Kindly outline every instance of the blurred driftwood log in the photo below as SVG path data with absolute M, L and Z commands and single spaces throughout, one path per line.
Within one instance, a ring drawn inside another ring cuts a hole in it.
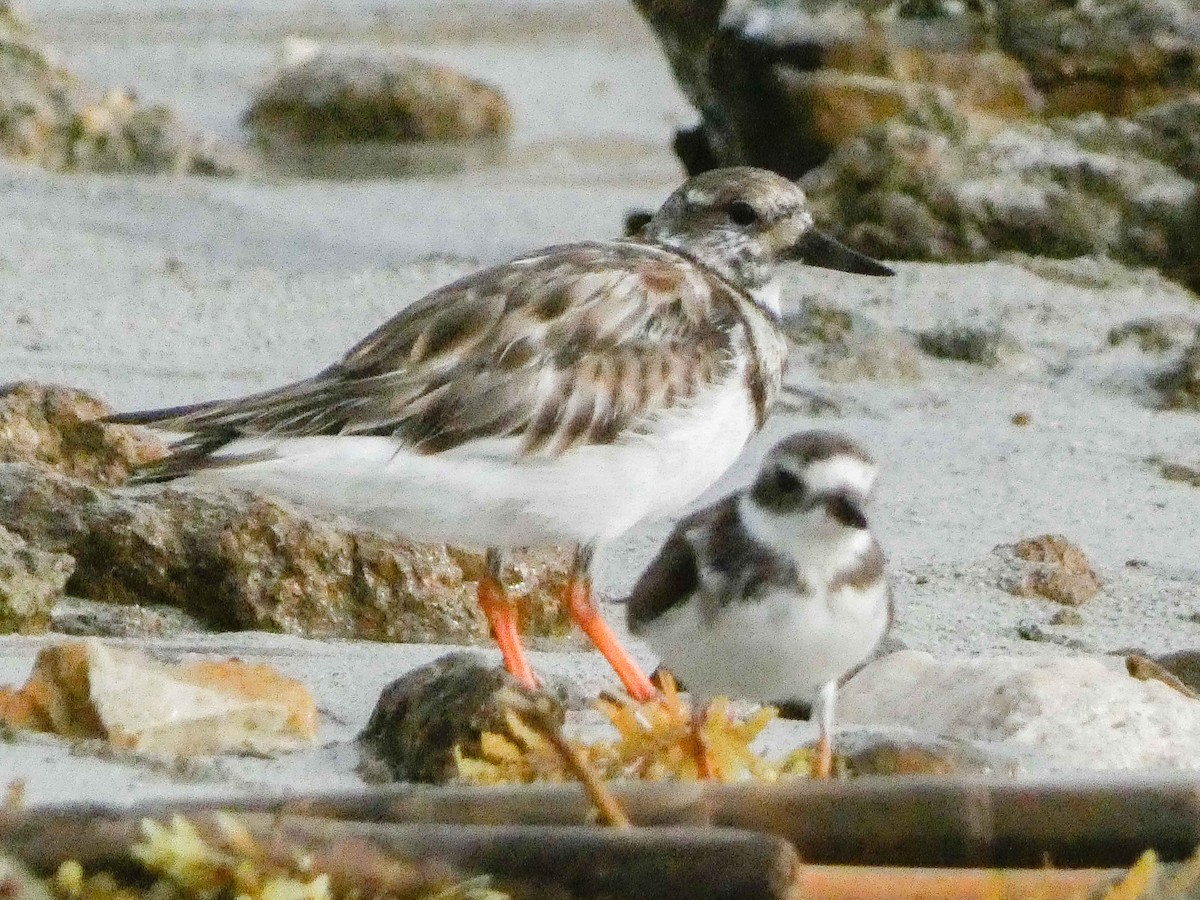
M 798 780 L 787 783 L 705 787 L 697 784 L 613 784 L 613 793 L 635 826 L 711 825 L 770 834 L 787 840 L 807 863 L 959 867 L 1041 867 L 1048 858 L 1058 867 L 1118 867 L 1131 865 L 1145 849 L 1153 849 L 1164 862 L 1187 859 L 1200 844 L 1200 782 L 1194 779 L 1056 782 L 1014 782 L 1010 780 L 945 777 L 895 777 L 836 782 Z M 318 797 L 237 797 L 167 804 L 133 810 L 75 806 L 20 814 L 0 813 L 0 845 L 29 846 L 29 835 L 89 818 L 122 817 L 222 809 L 315 816 L 352 821 L 468 825 L 579 826 L 593 822 L 591 804 L 578 785 L 472 788 L 395 786 L 376 791 Z
M 489 875 L 496 885 L 525 900 L 583 898 L 716 900 L 720 898 L 794 898 L 800 861 L 787 841 L 766 834 L 728 829 L 681 827 L 637 829 L 511 825 L 489 826 L 349 822 L 309 817 L 242 814 L 237 819 L 250 835 L 280 857 L 311 857 L 314 871 L 328 873 L 333 881 L 366 896 L 396 895 L 394 880 Z M 140 838 L 140 816 L 127 815 L 116 818 L 36 818 L 0 837 L 0 844 L 39 871 L 51 872 L 65 859 L 77 860 L 87 869 L 128 866 L 128 848 Z M 190 818 L 203 836 L 220 832 L 210 813 L 195 813 Z M 397 867 L 398 862 L 411 862 L 413 866 Z

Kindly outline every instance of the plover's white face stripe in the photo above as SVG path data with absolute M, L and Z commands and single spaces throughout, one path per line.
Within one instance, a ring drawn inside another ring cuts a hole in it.
M 804 471 L 796 474 L 800 475 L 812 493 L 826 493 L 834 491 L 850 490 L 865 497 L 870 495 L 875 483 L 878 472 L 877 466 L 857 457 L 841 454 L 814 462 L 805 467 Z
M 822 505 L 805 511 L 778 514 L 762 508 L 747 495 L 740 498 L 740 514 L 748 533 L 757 541 L 792 559 L 798 570 L 812 587 L 824 587 L 838 574 L 855 566 L 872 545 L 872 536 L 868 530 L 849 528 L 835 521 Z

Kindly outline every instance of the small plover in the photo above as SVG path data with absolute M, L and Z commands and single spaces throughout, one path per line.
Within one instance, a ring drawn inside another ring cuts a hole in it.
M 829 775 L 837 680 L 866 660 L 892 624 L 893 604 L 880 547 L 871 531 L 863 508 L 876 480 L 877 466 L 859 446 L 839 434 L 813 431 L 787 437 L 768 453 L 753 484 L 683 519 L 633 589 L 626 608 L 630 631 L 646 640 L 693 695 L 693 708 L 699 711 L 717 694 L 765 702 L 816 702 L 821 712 L 816 773 Z
M 571 542 L 579 547 L 566 598 L 570 613 L 607 658 L 633 697 L 648 700 L 655 690 L 603 619 L 592 600 L 589 568 L 594 549 L 644 519 L 682 510 L 720 476 L 763 423 L 781 384 L 786 353 L 774 277 L 777 264 L 791 260 L 868 275 L 890 275 L 892 271 L 815 230 L 805 196 L 794 183 L 761 169 L 734 168 L 700 174 L 680 186 L 635 238 L 554 246 L 463 278 L 420 299 L 377 328 L 334 364 L 306 380 L 241 398 L 117 415 L 113 420 L 187 433 L 165 458 L 139 474 L 143 483 L 189 477 L 272 494 L 408 538 L 485 549 L 489 566 L 477 592 L 509 670 L 529 686 L 537 683 L 517 633 L 515 612 L 498 581 L 505 549 Z

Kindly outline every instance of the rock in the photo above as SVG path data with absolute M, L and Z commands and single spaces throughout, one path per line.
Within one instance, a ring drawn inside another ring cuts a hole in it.
M 1111 329 L 1108 334 L 1109 346 L 1119 346 L 1129 341 L 1135 341 L 1141 351 L 1159 353 L 1174 350 L 1191 343 L 1197 332 L 1197 323 L 1194 319 L 1184 316 L 1137 318 Z
M 854 329 L 855 319 L 849 311 L 821 302 L 818 298 L 808 297 L 802 305 L 799 315 L 790 316 L 784 320 L 784 330 L 788 337 L 797 344 L 843 344 Z
M 1183 176 L 1194 181 L 1200 181 L 1200 93 L 1192 95 L 1144 109 L 1132 119 L 1142 129 L 1136 139 L 1139 149 L 1144 155 L 1170 166 Z
M 1194 691 L 1200 692 L 1200 651 L 1194 650 L 1185 650 L 1154 657 L 1154 661 L 1160 666 L 1177 678 L 1185 685 Z
M 51 610 L 50 627 L 55 633 L 81 637 L 138 638 L 161 638 L 212 631 L 203 622 L 180 610 L 164 606 L 120 605 L 71 597 L 63 597 Z
M 487 639 L 487 625 L 475 599 L 474 574 L 483 570 L 482 557 L 438 546 L 407 543 L 371 532 L 350 531 L 270 501 L 235 491 L 188 491 L 172 489 L 135 495 L 117 494 L 27 463 L 0 464 L 0 522 L 36 547 L 73 556 L 77 566 L 66 588 L 74 596 L 111 603 L 173 606 L 218 629 L 252 628 L 317 637 L 357 637 L 377 640 L 475 642 Z M 527 634 L 562 633 L 568 624 L 560 599 L 571 556 L 566 550 L 543 550 L 516 556 L 504 576 Z
M 996 34 L 1000 47 L 1021 62 L 1045 97 L 1047 111 L 1053 114 L 1075 114 L 1087 110 L 1123 115 L 1171 96 L 1182 96 L 1200 87 L 1200 9 L 1185 0 L 1097 0 L 1062 3 L 1051 0 L 995 0 Z
M 0 526 L 0 634 L 15 632 L 29 633 L 46 631 L 51 621 L 51 611 L 56 601 L 63 595 L 64 587 L 74 568 L 74 560 L 68 555 L 43 551 L 29 546 L 21 537 Z
M 557 711 L 557 722 L 560 726 L 566 714 L 550 697 L 529 692 L 504 669 L 485 665 L 477 656 L 467 653 L 452 653 L 405 675 L 385 687 L 366 726 L 359 738 L 365 753 L 365 768 L 370 772 L 382 771 L 392 780 L 442 784 L 457 777 L 457 753 L 472 757 L 481 756 L 481 737 L 485 732 L 508 735 L 506 694 L 535 699 Z
M 1055 126 L 1071 136 L 1085 148 L 1102 152 L 1112 147 L 1122 147 L 1174 169 L 1181 176 L 1192 181 L 1200 181 L 1200 102 L 1200 93 L 1142 109 L 1130 118 L 1121 118 L 1095 113 L 1054 120 Z
M 818 367 L 824 377 L 833 381 L 851 381 L 863 379 L 915 382 L 922 380 L 922 371 L 919 356 L 913 342 L 900 332 L 881 329 L 872 329 L 852 333 L 840 344 L 829 348 L 817 360 Z
M 242 120 L 247 127 L 286 134 L 290 139 L 303 143 L 334 142 L 359 142 L 458 141 L 506 135 L 511 129 L 512 115 L 506 100 L 497 89 L 443 66 L 388 54 L 340 54 L 313 46 L 297 47 L 295 57 L 258 94 Z
M 865 378 L 884 380 L 919 381 L 922 375 L 919 356 L 912 340 L 902 333 L 883 325 L 864 315 L 824 303 L 815 297 L 807 297 L 801 306 L 799 314 L 790 316 L 784 322 L 784 331 L 792 341 L 802 346 L 814 345 L 808 357 L 827 379 L 837 381 L 849 381 Z
M 232 152 L 209 139 L 195 134 L 181 124 L 173 112 L 162 106 L 143 107 L 129 91 L 111 91 L 101 97 L 51 61 L 40 44 L 7 4 L 0 7 L 0 153 L 56 170 L 147 172 L 167 171 L 201 174 L 230 174 L 243 168 Z
M 115 486 L 124 483 L 135 468 L 165 455 L 167 446 L 146 432 L 129 426 L 104 424 L 98 420 L 113 411 L 94 396 L 73 388 L 21 382 L 0 387 L 0 463 L 19 462 L 42 463 L 70 476 L 95 484 Z
M 1177 360 L 1152 379 L 1152 385 L 1159 393 L 1162 407 L 1166 409 L 1183 409 L 1200 410 L 1200 329 L 1197 330 L 1191 344 L 1184 349 Z
M 1066 608 L 1056 612 L 1052 618 L 1050 624 L 1058 626 L 1077 626 L 1085 624 L 1085 618 L 1074 608 Z
M 874 54 L 869 43 L 856 53 L 825 52 L 823 63 L 829 67 L 800 72 L 780 62 L 773 72 L 799 126 L 795 139 L 814 149 L 822 162 L 838 147 L 874 125 L 918 110 L 925 104 L 934 103 L 968 114 L 983 113 L 1004 118 L 1027 119 L 1041 104 L 1023 68 L 1001 53 L 935 53 L 891 47 L 884 42 Z
M 1014 762 L 995 753 L 989 753 L 967 742 L 943 738 L 913 737 L 909 738 L 881 737 L 867 733 L 851 731 L 838 737 L 837 750 L 851 777 L 913 775 L 962 775 L 1015 774 Z
M 1052 631 L 1037 622 L 1023 622 L 1018 624 L 1016 631 L 1019 638 L 1025 641 L 1053 644 L 1073 651 L 1087 653 L 1095 653 L 1099 650 L 1090 643 Z
M 1024 118 L 1036 112 L 1042 102 L 1021 64 L 996 49 L 977 49 L 976 29 L 961 16 L 919 22 L 920 15 L 887 21 L 868 17 L 855 5 L 810 1 L 721 3 L 714 0 L 681 0 L 671 3 L 634 0 L 655 33 L 682 90 L 701 115 L 700 128 L 676 134 L 676 151 L 691 174 L 721 165 L 759 165 L 794 178 L 825 161 L 831 150 L 869 126 L 910 110 L 938 94 L 947 105 L 967 114 L 998 118 Z
M 1167 480 L 1181 482 L 1194 487 L 1200 487 L 1200 468 L 1180 463 L 1157 460 L 1162 477 Z
M 21 690 L 0 689 L 0 720 L 12 727 L 53 733 L 72 738 L 101 738 L 120 748 L 143 752 L 191 755 L 242 753 L 269 755 L 306 746 L 315 738 L 318 726 L 315 702 L 301 683 L 281 676 L 268 666 L 247 664 L 237 660 L 192 662 L 171 667 L 153 660 L 138 651 L 116 648 L 94 641 L 46 647 L 39 654 L 31 678 Z
M 1016 123 L 997 132 L 978 129 L 949 109 L 934 108 L 875 126 L 837 150 L 825 165 L 802 179 L 818 221 L 843 240 L 879 258 L 948 261 L 987 260 L 1010 251 L 1061 258 L 1104 253 L 1127 265 L 1153 267 L 1195 289 L 1200 282 L 1196 259 L 1200 238 L 1200 188 L 1193 182 L 1119 142 L 1101 149 L 1086 148 L 1062 126 Z
M 967 362 L 990 367 L 999 364 L 1002 344 L 1007 340 L 1003 331 L 997 328 L 984 328 L 967 325 L 950 324 L 918 333 L 916 342 L 922 351 L 937 358 Z
M 1033 565 L 1019 565 L 1020 575 L 1005 586 L 1013 595 L 1029 597 L 1038 596 L 1066 605 L 1079 606 L 1100 592 L 1101 584 L 1081 550 L 1060 535 L 1048 535 L 1023 540 L 1014 545 L 996 549 L 1010 550 L 1015 558 Z
M 1028 768 L 1071 773 L 1084 769 L 1143 771 L 1164 768 L 1200 770 L 1195 748 L 1200 740 L 1200 704 L 1159 682 L 1141 682 L 1092 658 L 988 657 L 941 661 L 924 652 L 904 651 L 873 662 L 841 688 L 839 695 L 839 722 L 902 727 L 924 734 L 985 743 L 1019 757 Z
M 793 177 L 822 162 L 829 149 L 869 125 L 911 109 L 916 94 L 941 89 L 960 112 L 982 119 L 1026 119 L 1040 115 L 1073 115 L 1090 112 L 1130 116 L 1142 108 L 1191 96 L 1200 86 L 1200 11 L 1185 0 L 1100 0 L 1090 3 L 1043 0 L 990 0 L 978 3 L 864 0 L 745 0 L 731 4 L 714 0 L 634 1 L 658 39 L 679 85 L 702 117 L 699 130 L 679 134 L 680 159 L 706 167 L 742 164 L 762 165 Z
M 1177 676 L 1169 669 L 1157 661 L 1135 653 L 1125 656 L 1126 668 L 1129 675 L 1140 680 L 1155 680 L 1164 684 L 1193 700 L 1200 700 L 1200 693 Z M 1172 662 L 1182 662 L 1183 670 L 1192 670 L 1187 673 L 1195 676 L 1195 653 L 1181 660 L 1172 660 Z

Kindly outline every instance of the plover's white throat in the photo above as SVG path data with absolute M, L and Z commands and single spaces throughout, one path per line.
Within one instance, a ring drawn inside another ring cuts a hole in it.
M 866 660 L 891 625 L 892 603 L 880 548 L 868 526 L 864 506 L 875 482 L 876 468 L 869 456 L 851 441 L 829 432 L 806 432 L 783 440 L 768 454 L 753 485 L 683 519 L 632 591 L 627 610 L 629 629 L 648 641 L 668 668 L 693 694 L 695 708 L 718 694 L 761 701 L 818 701 L 821 713 L 820 772 L 828 775 L 836 688 L 839 678 Z
M 637 238 L 556 246 L 468 276 L 415 302 L 365 338 L 340 361 L 306 380 L 247 397 L 120 415 L 113 419 L 188 433 L 165 459 L 142 472 L 141 480 L 208 479 L 281 496 L 407 537 L 489 549 L 489 574 L 478 591 L 510 670 L 527 683 L 536 683 L 516 633 L 515 616 L 497 580 L 503 549 L 573 541 L 580 549 L 569 595 L 571 613 L 604 652 L 633 696 L 646 700 L 654 689 L 604 623 L 591 600 L 588 567 L 594 548 L 644 518 L 668 514 L 691 502 L 724 471 L 764 420 L 780 386 L 786 350 L 775 307 L 762 305 L 778 263 L 790 259 L 866 274 L 890 274 L 890 270 L 814 231 L 803 193 L 793 183 L 763 170 L 738 168 L 697 175 L 672 194 Z

